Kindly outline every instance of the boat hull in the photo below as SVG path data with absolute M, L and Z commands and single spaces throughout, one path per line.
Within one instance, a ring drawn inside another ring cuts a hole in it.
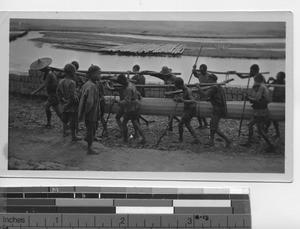
M 176 103 L 172 99 L 166 98 L 144 98 L 140 101 L 141 105 L 140 114 L 143 115 L 151 115 L 164 116 L 171 115 L 175 107 Z M 281 121 L 285 121 L 285 103 L 271 103 L 268 105 L 269 113 L 269 118 L 273 120 Z M 228 114 L 227 118 L 232 119 L 240 119 L 242 115 L 244 101 L 227 101 L 227 106 Z M 212 107 L 210 103 L 205 101 L 197 101 L 197 112 L 201 114 L 201 116 L 206 117 L 211 117 L 212 111 Z M 116 113 L 119 108 L 116 102 L 112 107 L 111 105 L 114 100 L 114 96 L 106 96 L 106 112 L 109 112 L 109 108 L 111 108 L 111 113 Z M 245 119 L 249 119 L 252 117 L 253 111 L 251 104 L 247 101 L 245 106 L 244 117 Z M 174 114 L 180 117 L 183 113 L 183 104 L 179 103 Z M 116 100 L 119 100 L 119 97 L 116 97 Z

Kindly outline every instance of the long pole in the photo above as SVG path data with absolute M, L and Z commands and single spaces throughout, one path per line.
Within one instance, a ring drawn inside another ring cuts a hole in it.
M 139 74 L 148 75 L 157 73 L 159 72 L 151 71 L 144 71 L 146 72 L 142 71 L 140 72 L 124 71 L 101 71 L 101 74 L 127 74 L 132 75 Z M 79 70 L 76 72 L 85 73 L 83 74 L 87 73 L 87 70 Z M 179 72 L 172 72 L 172 74 L 177 75 L 181 75 L 181 73 Z
M 124 71 L 101 71 L 101 74 L 109 74 L 107 75 L 114 74 L 130 74 L 128 75 L 139 74 L 148 75 L 158 73 L 154 71 L 150 71 L 144 72 L 145 71 L 140 72 Z M 77 74 L 81 76 L 86 76 L 87 70 L 77 70 L 76 73 Z M 52 69 L 56 71 L 63 72 L 64 72 L 64 69 L 50 66 L 48 66 Z M 172 72 L 172 74 L 177 75 L 181 75 L 181 73 L 179 72 Z
M 197 64 L 200 54 L 202 50 L 203 46 L 201 45 L 200 49 L 195 62 L 195 66 Z M 189 84 L 191 80 L 193 74 L 193 70 L 192 70 L 188 83 Z
M 161 141 L 164 136 L 165 136 L 168 129 L 170 125 L 176 110 L 178 105 L 179 101 L 177 101 L 174 108 L 172 113 L 169 119 L 168 124 L 163 132 L 160 136 L 158 140 L 155 145 L 156 148 Z
M 215 71 L 207 70 L 207 72 L 215 74 L 226 74 L 224 75 L 232 74 L 236 75 L 237 74 L 244 74 L 242 75 L 247 74 L 248 74 L 250 73 L 245 73 L 230 71 L 225 72 Z M 270 72 L 260 72 L 260 74 L 270 74 Z M 195 70 L 198 71 L 200 70 Z
M 248 92 L 250 80 L 251 77 L 249 76 L 246 90 L 246 94 L 244 100 L 242 113 L 239 127 L 238 136 L 239 137 L 240 137 L 242 124 L 244 117 L 245 107 L 247 94 Z
M 230 82 L 234 80 L 233 78 L 231 79 L 229 79 L 224 81 L 220 83 L 216 83 L 204 84 L 200 84 L 200 86 L 204 85 L 208 85 L 200 88 L 203 90 L 207 90 L 216 85 L 221 85 L 219 86 L 225 85 Z M 174 95 L 178 94 L 183 93 L 183 90 L 175 90 L 177 91 L 173 91 L 165 92 L 165 95 Z M 198 89 L 192 89 L 192 92 L 198 92 Z

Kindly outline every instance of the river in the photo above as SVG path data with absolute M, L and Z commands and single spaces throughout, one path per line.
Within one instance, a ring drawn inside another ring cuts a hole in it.
M 69 63 L 74 60 L 79 61 L 80 69 L 85 70 L 92 64 L 95 64 L 100 66 L 103 71 L 124 71 L 131 70 L 133 65 L 138 64 L 141 66 L 141 70 L 147 70 L 160 71 L 163 66 L 167 66 L 173 70 L 173 72 L 181 72 L 181 77 L 187 82 L 191 74 L 191 69 L 197 57 L 186 56 L 178 57 L 146 57 L 132 56 L 104 55 L 99 53 L 80 51 L 53 48 L 51 44 L 30 41 L 29 39 L 43 36 L 37 32 L 30 32 L 25 37 L 19 38 L 17 40 L 10 43 L 9 70 L 14 73 L 21 73 L 28 72 L 30 64 L 39 58 L 48 57 L 52 58 L 53 61 L 51 66 L 61 68 L 67 63 Z M 203 63 L 207 65 L 209 70 L 216 71 L 225 71 L 234 70 L 238 72 L 249 72 L 249 69 L 252 64 L 259 64 L 261 72 L 271 72 L 265 77 L 267 78 L 271 76 L 275 77 L 278 71 L 285 71 L 285 60 L 281 59 L 277 60 L 261 59 L 246 59 L 224 58 L 219 58 L 201 57 L 198 60 L 198 66 Z M 247 79 L 243 80 L 234 75 L 229 76 L 235 79 L 230 85 L 247 85 Z M 161 82 L 161 80 L 150 76 L 146 76 L 147 82 Z M 225 80 L 225 75 L 218 75 L 220 81 Z M 191 83 L 197 82 L 197 79 L 193 77 Z

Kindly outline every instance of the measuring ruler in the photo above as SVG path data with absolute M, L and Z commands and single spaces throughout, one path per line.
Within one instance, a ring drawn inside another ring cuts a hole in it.
M 54 228 L 73 229 L 87 228 L 94 229 L 107 228 L 111 229 L 118 228 L 139 228 L 143 229 L 158 228 L 216 228 L 220 229 L 227 228 L 232 229 L 251 228 L 251 218 L 249 194 L 249 189 L 243 189 L 205 188 L 204 189 L 174 188 L 120 187 L 9 187 L 7 188 L 0 188 L 0 228 L 7 229 L 19 228 L 48 229 Z

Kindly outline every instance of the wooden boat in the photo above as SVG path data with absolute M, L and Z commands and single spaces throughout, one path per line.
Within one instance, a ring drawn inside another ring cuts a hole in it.
M 151 115 L 164 116 L 171 115 L 175 106 L 176 102 L 171 99 L 167 98 L 144 98 L 140 101 L 141 105 L 141 109 L 140 111 L 141 115 Z M 270 103 L 268 107 L 269 109 L 269 115 L 270 119 L 280 121 L 285 121 L 285 103 Z M 227 101 L 228 119 L 240 119 L 242 114 L 243 106 L 243 101 Z M 197 101 L 197 111 L 204 117 L 210 117 L 212 112 L 212 107 L 210 103 L 205 101 Z M 109 112 L 109 108 L 111 107 L 111 113 L 116 113 L 118 109 L 117 103 L 115 103 L 111 106 L 114 100 L 114 96 L 106 96 L 106 112 Z M 246 102 L 244 117 L 246 119 L 250 119 L 253 113 L 253 109 L 250 103 Z M 183 103 L 179 103 L 174 114 L 179 116 L 183 114 Z M 120 99 L 116 96 L 116 100 Z

